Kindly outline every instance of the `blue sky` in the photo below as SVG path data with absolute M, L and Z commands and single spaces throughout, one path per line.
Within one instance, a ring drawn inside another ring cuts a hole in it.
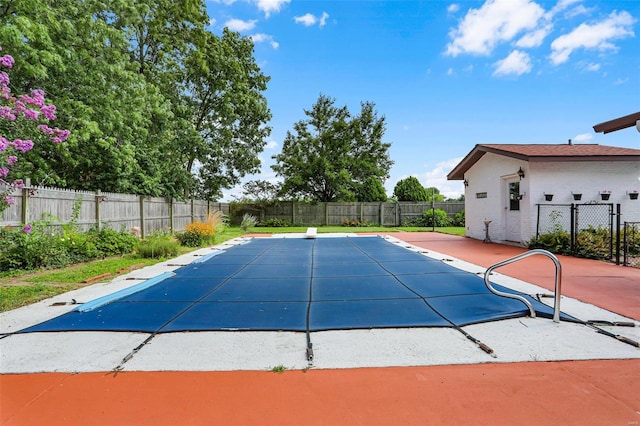
M 262 172 L 247 179 L 277 180 L 270 168 L 272 155 L 279 153 L 287 131 L 298 121 L 305 118 L 303 109 L 310 109 L 321 93 L 334 98 L 339 106 L 346 105 L 353 114 L 358 112 L 362 101 L 375 102 L 379 114 L 386 116 L 385 142 L 391 143 L 390 156 L 395 163 L 385 186 L 390 196 L 397 181 L 415 175 L 425 186 L 436 186 L 444 194 L 453 198 L 464 192 L 461 182 L 446 180 L 446 174 L 478 143 L 559 143 L 574 142 L 640 148 L 640 134 L 632 128 L 604 135 L 594 133 L 592 125 L 640 110 L 640 1 L 559 0 L 555 1 L 507 0 L 440 1 L 398 0 L 379 1 L 367 0 L 206 0 L 211 31 L 219 35 L 225 26 L 255 40 L 254 55 L 264 74 L 272 77 L 265 94 L 272 113 L 272 132 L 262 157 Z M 236 189 L 224 192 L 226 201 L 240 192 Z

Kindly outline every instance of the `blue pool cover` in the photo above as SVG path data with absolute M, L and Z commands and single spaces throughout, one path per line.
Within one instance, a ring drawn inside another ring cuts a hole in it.
M 83 305 L 73 311 L 21 331 L 26 332 L 61 331 L 129 331 L 154 333 L 192 331 L 253 330 L 315 331 L 345 329 L 413 327 L 459 327 L 471 324 L 525 316 L 529 314 L 528 308 L 520 301 L 494 295 L 486 288 L 483 278 L 391 243 L 379 237 L 341 237 L 335 238 L 300 239 L 259 238 L 227 249 L 200 262 L 183 267 L 152 283 Z M 551 318 L 553 313 L 551 308 L 526 295 L 530 300 L 539 316 Z M 500 291 L 522 294 L 501 286 L 494 285 Z

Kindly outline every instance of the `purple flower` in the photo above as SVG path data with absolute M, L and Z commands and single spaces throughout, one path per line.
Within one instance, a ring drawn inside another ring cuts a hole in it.
M 0 135 L 0 152 L 2 152 L 6 150 L 11 144 L 7 139 Z
M 12 156 L 8 156 L 6 160 L 8 165 L 10 166 L 14 165 L 17 161 L 18 160 L 17 156 L 16 156 L 10 155 Z
M 9 206 L 14 204 L 15 203 L 15 199 L 11 196 L 5 196 L 2 201 L 7 205 Z
M 0 167 L 0 177 L 4 177 L 3 178 L 8 176 L 9 170 L 7 167 Z
M 51 135 L 54 133 L 54 129 L 52 129 L 48 126 L 46 124 L 42 124 L 42 125 L 37 126 L 37 128 L 47 135 Z
M 39 113 L 38 111 L 31 109 L 26 109 L 24 112 L 24 117 L 27 119 L 34 120 L 34 121 L 38 119 Z
M 32 226 L 31 224 L 27 224 L 22 228 L 22 232 L 26 234 L 30 234 L 32 231 Z
M 52 131 L 57 135 L 52 139 L 54 143 L 58 144 L 66 140 L 70 134 L 70 130 L 62 130 L 58 128 L 56 128 Z
M 41 108 L 41 112 L 45 118 L 49 119 L 50 120 L 54 120 L 56 119 L 55 112 L 56 108 L 55 105 L 47 105 L 49 106 L 44 106 Z
M 1 106 L 0 109 L 0 118 L 5 118 L 11 120 L 9 121 L 13 121 L 17 118 L 16 117 L 13 113 L 11 107 L 7 106 Z
M 18 150 L 23 153 L 25 153 L 33 148 L 34 143 L 30 140 L 25 140 L 15 139 L 13 142 L 13 146 Z
M 8 55 L 5 55 L 0 57 L 0 65 L 6 66 L 8 68 L 12 68 L 14 62 L 14 58 L 12 56 Z
M 20 190 L 24 188 L 24 181 L 21 179 L 17 179 L 13 181 L 12 186 L 16 189 Z

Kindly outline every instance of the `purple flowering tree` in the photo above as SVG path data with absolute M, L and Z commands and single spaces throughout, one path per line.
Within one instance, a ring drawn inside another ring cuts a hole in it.
M 70 134 L 69 130 L 49 127 L 49 123 L 56 119 L 55 113 L 56 109 L 55 105 L 46 104 L 44 90 L 32 90 L 30 94 L 16 96 L 11 93 L 9 75 L 6 70 L 12 68 L 14 63 L 13 56 L 3 54 L 0 58 L 0 213 L 16 202 L 11 195 L 14 189 L 21 189 L 25 186 L 23 180 L 11 177 L 11 169 L 19 160 L 20 155 L 30 151 L 34 145 L 34 139 L 46 138 L 57 144 L 66 140 Z

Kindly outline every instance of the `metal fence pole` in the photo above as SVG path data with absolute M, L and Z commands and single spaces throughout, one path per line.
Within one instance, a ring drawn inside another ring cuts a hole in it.
M 620 265 L 620 240 L 621 222 L 620 217 L 621 219 L 621 206 L 618 202 L 618 204 L 616 204 L 616 240 L 615 251 L 616 265 Z

